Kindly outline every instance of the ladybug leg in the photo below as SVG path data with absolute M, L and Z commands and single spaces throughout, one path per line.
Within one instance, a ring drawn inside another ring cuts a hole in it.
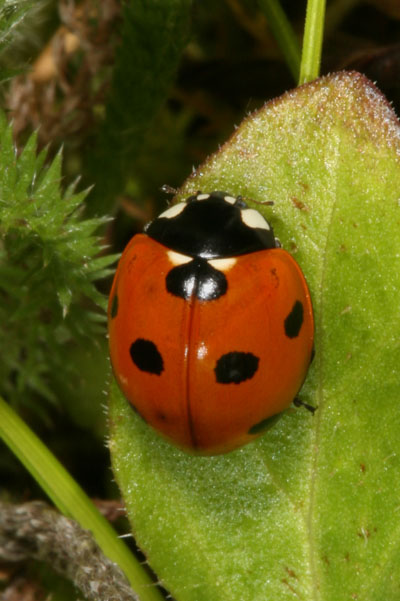
M 318 407 L 314 407 L 309 404 L 306 403 L 297 397 L 296 396 L 292 403 L 297 407 L 303 406 L 301 407 L 303 407 L 313 414 L 314 414 L 317 408 Z
M 167 194 L 176 195 L 178 191 L 176 188 L 172 187 L 167 184 L 165 184 L 161 186 L 160 190 L 165 193 Z

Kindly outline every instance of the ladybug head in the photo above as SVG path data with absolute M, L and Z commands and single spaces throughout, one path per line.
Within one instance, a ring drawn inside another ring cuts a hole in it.
M 270 225 L 259 212 L 248 207 L 240 196 L 235 197 L 224 192 L 217 191 L 209 193 L 200 192 L 190 197 L 184 202 L 174 205 L 161 214 L 153 221 L 145 227 L 145 232 L 152 238 L 171 249 L 189 256 L 210 259 L 231 257 L 276 247 L 276 242 L 273 231 Z

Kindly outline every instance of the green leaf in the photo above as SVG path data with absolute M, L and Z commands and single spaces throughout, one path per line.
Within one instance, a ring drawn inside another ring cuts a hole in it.
M 400 597 L 400 477 L 400 398 L 399 375 L 400 353 L 400 127 L 392 110 L 378 90 L 360 74 L 341 72 L 300 87 L 271 102 L 244 121 L 229 141 L 188 179 L 179 196 L 199 190 L 221 189 L 259 202 L 274 200 L 274 207 L 255 206 L 269 218 L 284 247 L 293 254 L 305 273 L 312 294 L 316 323 L 316 355 L 300 397 L 318 408 L 314 416 L 303 409 L 289 408 L 272 429 L 254 443 L 224 456 L 192 457 L 166 443 L 136 416 L 113 384 L 110 408 L 112 432 L 111 447 L 115 473 L 123 494 L 138 544 L 143 548 L 153 569 L 178 601 L 292 601 L 296 599 L 315 601 L 397 601 Z
M 3 50 L 10 36 L 16 27 L 18 27 L 23 20 L 35 5 L 34 0 L 0 0 L 0 51 Z

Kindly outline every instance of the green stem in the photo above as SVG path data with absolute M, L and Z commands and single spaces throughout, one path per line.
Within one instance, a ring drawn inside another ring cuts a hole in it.
M 258 0 L 259 5 L 268 20 L 268 24 L 282 52 L 295 80 L 297 80 L 300 66 L 300 47 L 298 41 L 290 23 L 278 0 Z
M 319 76 L 319 70 L 320 66 L 323 36 L 325 12 L 325 0 L 308 0 L 307 5 L 306 18 L 301 61 L 299 81 L 299 85 L 313 80 Z
M 142 566 L 134 557 L 126 546 L 117 536 L 113 528 L 101 514 L 84 492 L 47 448 L 4 400 L 0 396 L 0 436 L 19 459 L 62 513 L 74 519 L 84 528 L 91 531 L 99 546 L 107 557 L 118 564 L 125 574 L 141 601 L 161 601 L 161 595 Z

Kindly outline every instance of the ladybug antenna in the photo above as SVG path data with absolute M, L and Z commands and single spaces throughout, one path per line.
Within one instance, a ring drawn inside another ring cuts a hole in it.
M 248 202 L 246 201 L 251 200 L 252 203 L 263 206 L 272 206 L 275 204 L 274 201 L 260 201 L 253 198 L 248 198 L 244 196 L 241 195 L 237 197 L 237 201 L 238 200 L 245 202 Z
M 264 206 L 274 206 L 274 201 L 258 201 L 254 199 L 252 199 L 252 202 L 259 205 Z
M 236 197 L 235 206 L 239 207 L 240 208 L 246 208 L 247 206 L 247 205 L 242 195 L 237 195 Z

